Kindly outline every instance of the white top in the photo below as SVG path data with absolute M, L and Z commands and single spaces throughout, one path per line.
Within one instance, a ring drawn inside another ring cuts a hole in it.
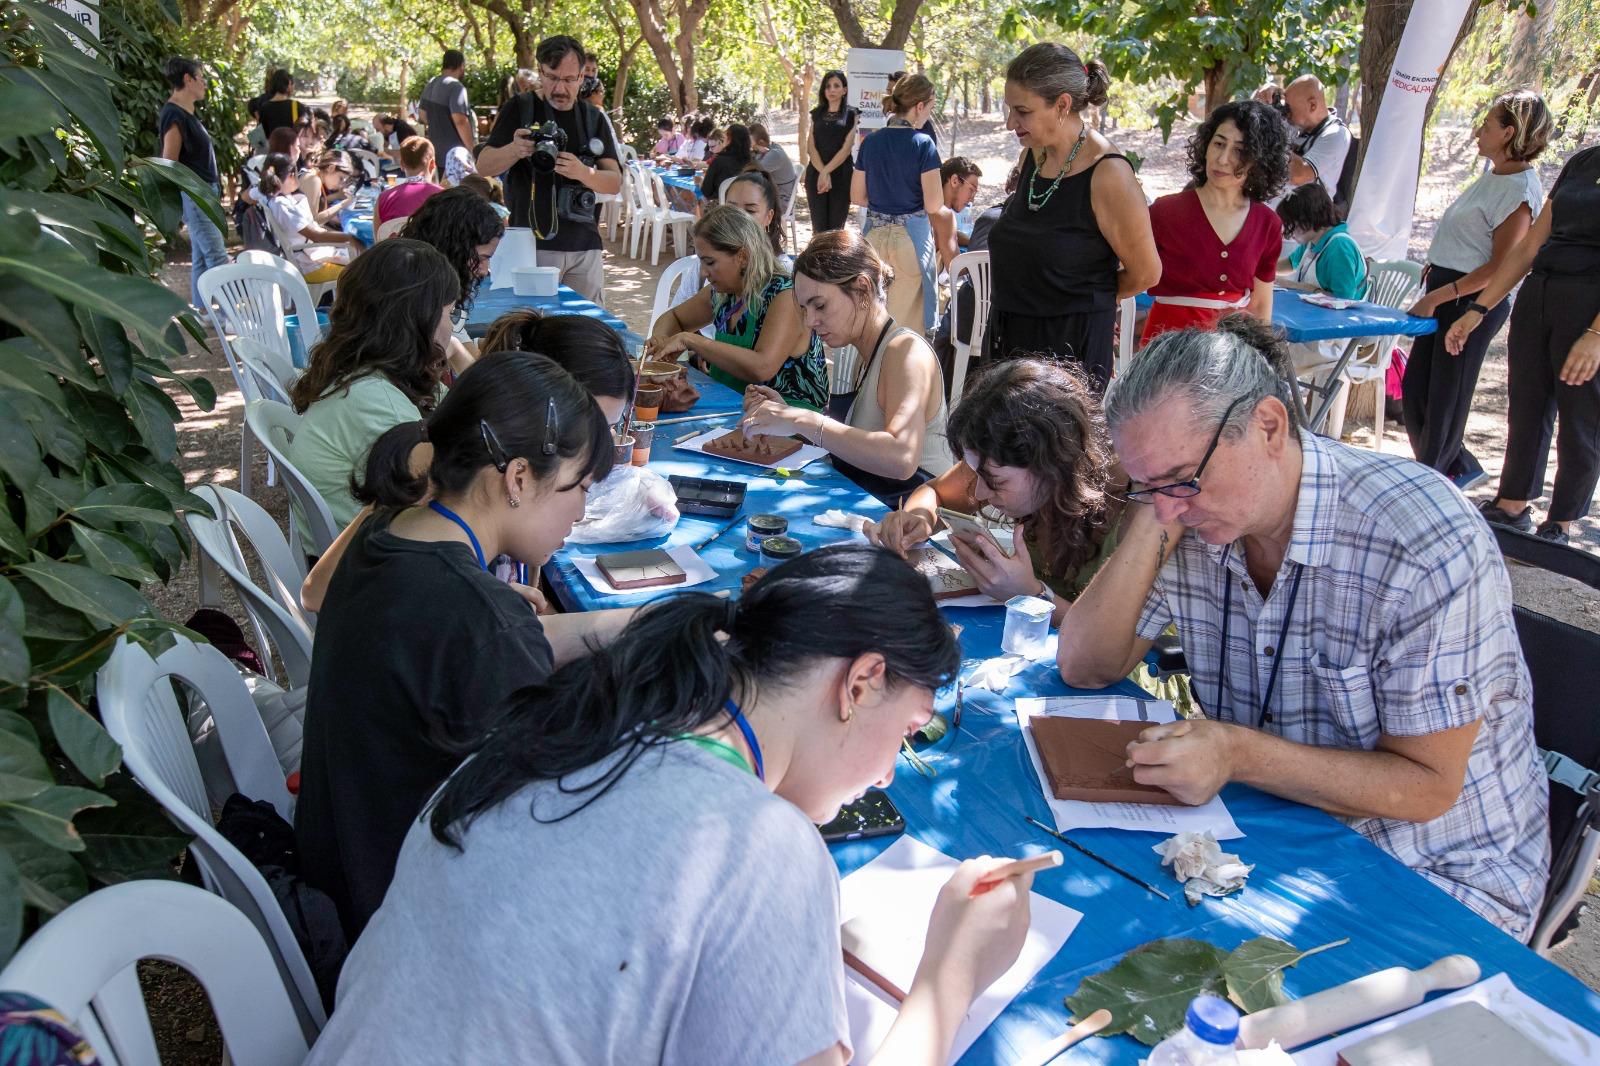
M 1337 183 L 1346 157 L 1352 145 L 1352 135 L 1347 125 L 1331 112 L 1325 126 L 1315 140 L 1302 154 L 1302 158 L 1316 170 L 1318 177 L 1331 198 L 1335 196 Z
M 1523 203 L 1527 203 L 1535 217 L 1540 213 L 1545 197 L 1535 166 L 1518 173 L 1502 174 L 1486 171 L 1476 178 L 1445 211 L 1440 219 L 1427 257 L 1429 263 L 1456 271 L 1470 272 L 1488 263 L 1492 257 L 1493 232 Z
M 300 234 L 304 228 L 316 224 L 305 195 L 297 192 L 292 194 L 280 193 L 271 197 L 266 204 L 283 235 L 289 241 L 290 247 L 284 249 L 304 273 L 320 265 L 306 251 L 309 241 Z
M 707 143 L 704 139 L 694 138 L 686 139 L 677 152 L 675 158 L 686 161 L 695 162 L 705 159 Z
M 937 368 L 937 357 L 922 337 L 906 327 L 901 327 L 885 337 L 875 358 L 871 362 L 846 419 L 847 425 L 870 432 L 885 431 L 886 416 L 877 399 L 884 358 L 883 351 L 891 340 L 902 334 L 909 334 L 914 338 L 913 343 L 925 349 L 928 357 Z M 948 443 L 946 431 L 948 410 L 943 394 L 942 376 L 935 374 L 935 387 L 940 393 L 937 413 L 927 424 L 918 465 L 919 469 L 937 476 L 954 466 L 956 461 Z

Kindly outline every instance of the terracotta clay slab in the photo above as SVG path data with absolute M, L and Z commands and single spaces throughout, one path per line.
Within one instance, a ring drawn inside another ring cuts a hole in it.
M 778 437 L 762 434 L 747 438 L 741 430 L 735 430 L 706 442 L 701 446 L 706 454 L 761 464 L 776 462 L 800 450 L 802 442 L 790 437 Z
M 1179 800 L 1160 787 L 1136 783 L 1132 770 L 1125 765 L 1127 745 L 1148 727 L 1148 723 L 1095 720 L 1039 715 L 1029 720 L 1031 730 L 1054 795 L 1058 799 L 1097 802 L 1114 802 L 1179 805 Z
M 928 579 L 935 601 L 971 595 L 979 591 L 974 578 L 947 554 L 934 547 L 911 548 L 907 553 L 907 561 Z
M 596 565 L 615 589 L 619 590 L 655 587 L 683 583 L 686 579 L 686 573 L 666 551 L 657 548 L 596 556 Z

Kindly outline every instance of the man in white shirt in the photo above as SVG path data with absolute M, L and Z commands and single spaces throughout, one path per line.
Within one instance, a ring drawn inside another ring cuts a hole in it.
M 1350 130 L 1338 115 L 1328 107 L 1323 86 L 1314 75 L 1303 75 L 1290 83 L 1284 90 L 1284 99 L 1288 108 L 1290 125 L 1300 132 L 1300 139 L 1290 156 L 1290 178 L 1285 193 L 1314 180 L 1320 180 L 1331 197 L 1335 197 L 1338 180 L 1352 141 Z

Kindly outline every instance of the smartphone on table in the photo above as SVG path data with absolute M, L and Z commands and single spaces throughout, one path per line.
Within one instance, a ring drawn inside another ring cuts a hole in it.
M 842 808 L 836 818 L 819 828 L 826 843 L 834 843 L 864 839 L 900 833 L 905 829 L 904 819 L 887 794 L 880 789 L 870 789 L 858 800 Z

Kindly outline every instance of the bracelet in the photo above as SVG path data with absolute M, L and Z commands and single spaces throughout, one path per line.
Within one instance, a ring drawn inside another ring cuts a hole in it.
M 1459 299 L 1461 295 L 1459 289 L 1459 285 L 1457 281 L 1452 281 L 1452 290 L 1455 298 Z
M 1600 336 L 1600 331 L 1592 327 L 1585 327 L 1585 332 L 1591 334 L 1598 336 Z

